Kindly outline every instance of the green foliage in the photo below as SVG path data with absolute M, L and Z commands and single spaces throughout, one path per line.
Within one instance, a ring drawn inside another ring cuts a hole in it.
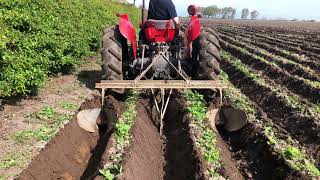
M 211 129 L 207 128 L 205 128 L 203 133 L 201 137 L 197 142 L 199 146 L 205 149 L 204 154 L 204 159 L 211 164 L 213 163 L 215 164 L 219 164 L 220 157 L 219 150 L 215 147 L 216 143 L 216 137 L 214 133 Z
M 115 146 L 116 150 L 112 152 L 109 159 L 111 163 L 106 164 L 104 168 L 99 171 L 102 176 L 107 180 L 115 179 L 117 175 L 121 174 L 122 170 L 121 162 L 123 158 L 125 148 L 129 146 L 130 144 L 130 131 L 134 123 L 134 119 L 137 115 L 136 110 L 136 103 L 138 99 L 139 95 L 139 92 L 135 91 L 131 91 L 131 93 L 126 100 L 126 105 L 127 109 L 126 110 L 119 119 L 119 120 L 115 125 L 115 134 L 114 132 Z
M 115 138 L 116 142 L 120 144 L 120 145 L 124 145 L 129 143 L 130 133 L 131 132 L 129 132 L 134 122 L 135 121 L 133 121 L 136 115 L 135 106 L 136 108 L 136 102 L 138 98 L 138 94 L 132 94 L 126 101 L 127 109 L 123 114 L 118 123 L 116 123 L 115 127 L 116 131 L 115 134 Z
M 105 180 L 113 180 L 114 179 L 114 175 L 109 171 L 111 170 L 106 169 L 102 169 L 98 171 L 100 172 L 99 173 L 103 176 Z
M 300 150 L 295 147 L 291 146 L 290 146 L 286 148 L 284 152 L 284 154 L 287 158 L 291 160 L 295 160 L 301 158 L 302 156 L 302 152 L 301 154 Z
M 268 88 L 273 92 L 276 93 L 279 99 L 284 102 L 290 107 L 295 109 L 301 113 L 302 114 L 308 114 L 317 117 L 319 117 L 319 107 L 316 106 L 318 105 L 308 104 L 307 105 L 296 95 L 288 94 L 283 88 L 282 86 L 274 83 L 270 83 L 270 81 L 266 81 L 264 77 L 260 74 L 251 70 L 248 66 L 244 64 L 238 59 L 233 56 L 229 53 L 223 50 L 222 54 L 223 60 L 228 62 L 229 63 L 242 73 L 244 74 L 256 83 L 261 86 L 264 86 Z
M 30 154 L 18 152 L 14 152 L 6 155 L 2 158 L 0 160 L 0 169 L 8 169 L 12 167 L 23 167 L 25 166 L 27 162 L 28 156 L 30 156 Z
M 207 108 L 203 99 L 203 95 L 202 95 L 198 93 L 194 93 L 193 91 L 189 90 L 184 93 L 184 97 L 186 98 L 188 102 L 190 102 L 188 107 L 187 108 L 188 111 L 192 114 L 195 119 L 201 121 L 205 119 L 206 117 Z
M 284 156 L 289 160 L 289 162 L 295 169 L 300 170 L 305 170 L 309 172 L 312 175 L 316 177 L 320 177 L 320 170 L 312 163 L 306 159 L 306 154 L 297 148 L 293 146 L 289 146 L 285 148 L 283 152 Z
M 69 115 L 62 113 L 56 112 L 55 109 L 49 106 L 45 106 L 38 112 L 33 112 L 29 114 L 26 115 L 26 118 L 29 118 L 33 120 L 38 120 L 36 121 L 44 126 L 36 130 L 27 130 L 18 132 L 14 135 L 14 139 L 19 143 L 26 144 L 31 143 L 34 141 L 48 141 L 55 136 L 55 135 L 58 131 L 61 125 L 63 124 L 70 119 L 70 115 Z
M 78 105 L 74 103 L 65 102 L 61 102 L 60 105 L 62 108 L 70 110 L 74 110 L 78 108 Z
M 277 135 L 272 126 L 265 126 L 263 130 L 264 133 L 268 139 L 268 144 L 273 146 L 277 152 L 281 153 L 286 161 L 289 165 L 297 170 L 304 170 L 314 176 L 318 177 L 320 176 L 320 172 L 314 164 L 314 160 L 310 159 L 303 151 L 303 150 L 293 146 L 289 141 L 285 141 L 278 138 L 277 139 Z M 279 93 L 283 91 L 281 88 L 269 84 L 262 79 L 264 79 L 261 75 L 252 73 L 247 66 L 241 63 L 240 59 L 237 59 L 228 53 L 224 51 L 222 54 L 223 60 L 228 62 L 235 67 L 240 71 L 245 74 L 259 84 L 268 87 L 273 91 L 278 93 L 280 98 L 284 100 L 287 104 L 287 105 L 295 108 L 299 108 L 299 110 L 303 111 L 307 108 L 300 101 L 297 97 Z M 228 79 L 228 75 L 223 72 L 218 76 L 222 79 L 223 83 L 227 84 L 229 88 L 225 90 L 225 98 L 229 101 L 235 106 L 247 112 L 250 121 L 256 121 L 256 111 L 250 99 L 242 94 L 239 90 L 230 83 Z M 315 107 L 311 109 L 316 109 Z M 318 111 L 314 110 L 316 112 Z
M 48 106 L 44 106 L 39 112 L 33 112 L 29 114 L 26 115 L 27 118 L 29 118 L 39 121 L 37 122 L 45 123 L 48 127 L 57 128 L 65 122 L 69 120 L 71 116 L 63 113 L 56 112 L 52 107 Z
M 54 128 L 48 128 L 44 127 L 34 131 L 30 130 L 22 131 L 15 134 L 15 140 L 19 143 L 25 143 L 29 142 L 34 139 L 34 140 L 39 141 L 47 141 L 51 139 L 56 134 L 56 130 L 52 129 Z
M 308 162 L 307 164 L 306 162 L 305 168 L 312 174 L 316 177 L 320 177 L 320 169 L 319 169 L 313 164 Z
M 95 54 L 100 44 L 101 33 L 104 27 L 116 23 L 119 19 L 115 16 L 115 12 L 128 13 L 137 28 L 140 17 L 140 10 L 129 5 L 119 4 L 110 0 L 92 0 L 88 1 L 76 0 L 2 0 L 0 3 L 0 97 L 8 97 L 14 95 L 36 93 L 39 86 L 43 85 L 49 75 L 60 73 L 70 73 L 80 61 L 82 57 L 93 55 Z
M 204 100 L 202 95 L 196 92 L 190 91 L 192 90 L 188 90 L 184 92 L 183 96 L 186 98 L 188 106 L 187 109 L 195 120 L 191 122 L 191 127 L 192 131 L 199 133 L 196 138 L 196 144 L 199 148 L 203 157 L 209 165 L 207 169 L 209 174 L 211 178 L 218 177 L 220 176 L 217 170 L 221 167 L 220 159 L 220 155 L 219 151 L 216 146 L 216 136 L 214 132 L 208 127 L 206 114 L 207 112 L 207 108 Z
M 277 142 L 277 138 L 276 140 L 275 134 L 271 126 L 267 126 L 264 128 L 264 132 L 265 134 L 268 138 L 268 144 L 271 145 L 275 145 Z

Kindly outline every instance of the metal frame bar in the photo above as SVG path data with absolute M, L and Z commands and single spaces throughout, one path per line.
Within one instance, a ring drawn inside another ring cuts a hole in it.
M 188 83 L 186 81 L 182 80 L 141 80 L 137 81 L 133 80 L 103 80 L 99 83 L 96 83 L 96 88 L 101 89 L 106 89 L 110 88 L 115 89 L 121 88 L 128 89 L 177 89 L 223 89 L 228 87 L 224 85 L 218 81 L 214 80 L 189 80 Z
M 154 98 L 154 102 L 158 112 L 160 116 L 160 133 L 162 136 L 163 126 L 163 120 L 173 89 L 218 89 L 220 94 L 220 102 L 222 105 L 222 89 L 227 87 L 218 81 L 214 80 L 189 80 L 182 72 L 179 67 L 179 71 L 170 61 L 164 54 L 168 51 L 158 53 L 156 56 L 146 69 L 141 72 L 139 76 L 138 76 L 133 80 L 103 80 L 99 83 L 96 83 L 96 88 L 102 89 L 102 107 L 104 103 L 105 90 L 110 88 L 115 89 L 151 89 Z M 184 80 L 141 80 L 145 75 L 158 60 L 162 56 L 166 60 L 183 79 Z M 161 110 L 155 97 L 154 89 L 160 89 L 161 97 Z M 167 99 L 165 101 L 165 89 L 170 89 Z M 144 53 L 145 47 L 143 47 L 142 63 L 144 60 Z

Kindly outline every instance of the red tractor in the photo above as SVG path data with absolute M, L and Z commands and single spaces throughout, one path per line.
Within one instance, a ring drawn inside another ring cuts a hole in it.
M 208 89 L 220 93 L 220 97 L 222 102 L 222 89 L 227 88 L 218 81 L 220 54 L 219 35 L 211 28 L 201 27 L 200 19 L 196 14 L 198 9 L 194 6 L 189 6 L 194 10 L 190 14 L 191 17 L 185 32 L 179 35 L 178 31 L 171 20 L 145 20 L 143 16 L 139 40 L 137 42 L 136 33 L 133 24 L 130 22 L 127 14 L 117 14 L 120 19 L 119 25 L 113 26 L 104 30 L 104 34 L 102 40 L 102 48 L 101 52 L 103 64 L 103 77 L 101 82 L 96 84 L 96 88 L 102 89 L 102 105 L 104 102 L 105 90 L 110 90 L 119 94 L 123 94 L 125 89 L 150 89 L 154 97 L 154 103 L 160 119 L 160 134 L 162 130 L 162 121 L 173 89 Z M 102 109 L 88 110 L 78 114 L 78 122 L 87 130 L 94 129 L 96 119 L 101 110 Z M 232 114 L 229 110 L 227 115 L 229 119 L 231 114 L 236 120 L 231 120 L 226 123 L 227 130 L 233 131 L 241 128 L 246 122 L 245 118 L 239 121 L 237 118 L 246 116 L 241 112 L 235 111 Z M 92 122 L 88 129 L 85 123 Z M 156 94 L 160 94 L 160 100 L 156 98 Z M 237 121 L 231 125 L 227 123 Z M 180 36 L 185 33 L 185 37 Z M 144 15 L 144 7 L 142 11 Z
M 103 79 L 108 80 L 129 80 L 133 79 L 166 80 L 175 80 L 180 79 L 185 80 L 189 79 L 196 80 L 216 80 L 219 73 L 220 49 L 219 38 L 216 32 L 210 28 L 201 28 L 200 20 L 195 14 L 191 14 L 191 19 L 188 25 L 185 38 L 187 42 L 183 42 L 181 35 L 177 37 L 177 31 L 172 20 L 143 20 L 142 27 L 139 40 L 137 45 L 136 33 L 134 27 L 126 14 L 118 15 L 120 19 L 119 25 L 110 27 L 104 30 L 104 35 L 102 39 L 102 49 L 101 53 L 103 62 Z M 124 89 L 112 89 L 117 92 L 122 93 Z M 132 46 L 127 46 L 129 41 Z

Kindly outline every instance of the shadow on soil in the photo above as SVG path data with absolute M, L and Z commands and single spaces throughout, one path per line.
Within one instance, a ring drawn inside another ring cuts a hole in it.
M 165 172 L 164 177 L 165 180 L 182 179 L 204 179 L 204 174 L 201 165 L 200 159 L 197 152 L 191 136 L 190 127 L 189 129 L 187 115 L 182 106 L 183 102 L 177 102 L 179 99 L 175 99 L 170 102 L 168 106 L 168 110 L 164 119 L 164 125 L 165 147 L 164 154 L 166 163 L 164 169 Z
M 103 155 L 104 155 L 108 145 L 109 139 L 112 133 L 112 130 L 108 131 L 107 130 L 109 129 L 108 126 L 104 126 L 106 125 L 102 126 L 99 126 L 99 138 L 95 147 L 91 152 L 92 154 L 88 162 L 87 166 L 82 175 L 80 179 L 83 180 L 89 180 L 93 179 L 97 176 L 99 175 L 99 169 L 101 168 L 103 159 Z
M 86 87 L 93 90 L 95 89 L 95 83 L 99 82 L 101 79 L 101 71 L 99 70 L 85 70 L 78 73 L 77 81 L 78 80 L 84 84 L 85 84 Z

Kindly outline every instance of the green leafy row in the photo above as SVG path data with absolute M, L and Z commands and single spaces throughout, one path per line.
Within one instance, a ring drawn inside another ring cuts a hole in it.
M 292 140 L 288 140 L 286 141 L 279 138 L 277 134 L 271 126 L 264 126 L 260 128 L 262 128 L 264 133 L 268 139 L 268 143 L 273 147 L 275 151 L 282 155 L 287 163 L 292 167 L 297 170 L 304 170 L 308 172 L 314 176 L 319 177 L 320 175 L 320 171 L 315 165 L 313 160 L 309 158 L 303 150 L 298 148 L 294 146 Z M 255 122 L 259 121 L 256 116 L 257 113 L 252 101 L 246 96 L 242 94 L 240 90 L 235 87 L 229 82 L 229 78 L 226 73 L 222 72 L 219 76 L 221 80 L 224 84 L 228 85 L 228 87 L 224 92 L 224 97 L 227 101 L 232 103 L 235 107 L 240 109 L 246 112 L 248 116 L 248 120 L 254 123 Z M 258 77 L 257 77 L 252 73 L 237 59 L 226 52 L 223 52 L 223 60 L 227 61 L 236 67 L 250 77 L 258 81 Z M 265 82 L 260 79 L 260 83 L 265 83 Z
M 255 73 L 246 65 L 241 62 L 242 61 L 234 57 L 229 53 L 223 51 L 222 56 L 223 58 L 232 64 L 236 67 L 242 72 L 250 78 L 254 80 L 257 84 L 270 88 L 272 91 L 276 93 L 280 100 L 286 102 L 287 105 L 292 108 L 295 109 L 303 115 L 315 117 L 317 120 L 314 122 L 319 123 L 318 121 L 320 113 L 319 105 L 311 104 L 306 104 L 300 100 L 299 96 L 298 96 L 294 94 L 289 94 L 283 89 L 281 85 L 274 83 L 271 84 L 269 80 L 268 82 L 261 74 Z M 247 51 L 241 48 L 236 48 L 246 53 Z M 225 42 L 227 46 L 229 44 Z M 264 59 L 260 57 L 259 57 L 259 59 Z
M 313 74 L 317 74 L 316 72 L 311 69 L 307 67 L 302 66 L 302 65 L 282 57 L 277 56 L 273 54 L 272 54 L 264 49 L 246 44 L 251 42 L 251 40 L 247 40 L 242 38 L 240 38 L 241 42 L 233 39 L 229 37 L 225 36 L 223 37 L 226 39 L 233 44 L 234 44 L 238 47 L 241 52 L 248 54 L 255 53 L 257 54 L 252 54 L 255 58 L 260 60 L 267 64 L 268 64 L 276 68 L 281 64 L 283 64 L 289 66 L 290 64 L 293 65 L 307 73 Z M 320 82 L 307 79 L 302 77 L 296 76 L 293 77 L 295 78 L 303 81 L 307 84 L 314 88 L 319 88 L 320 86 Z M 271 60 L 272 61 L 268 61 L 263 58 L 270 58 Z M 246 42 L 247 43 L 243 43 L 242 41 Z
M 126 103 L 127 108 L 126 110 L 119 119 L 119 120 L 115 125 L 115 132 L 113 136 L 114 140 L 115 140 L 114 144 L 114 148 L 111 152 L 110 159 L 109 157 L 110 162 L 104 165 L 103 169 L 99 170 L 100 174 L 107 180 L 111 180 L 115 178 L 117 175 L 121 174 L 122 170 L 121 162 L 122 162 L 124 155 L 125 148 L 129 146 L 131 137 L 130 135 L 130 131 L 134 123 L 134 119 L 137 115 L 136 110 L 136 105 L 138 98 L 139 94 L 137 91 L 133 91 L 131 95 L 127 98 Z
M 140 19 L 140 11 L 136 8 L 129 5 L 117 3 L 111 0 L 91 0 L 89 1 L 77 0 L 2 0 L 0 2 L 0 98 L 23 94 L 36 93 L 38 87 L 44 84 L 49 76 L 58 73 L 69 73 L 81 62 L 81 58 L 86 56 L 95 55 L 100 45 L 100 39 L 103 28 L 109 25 L 117 23 L 118 19 L 115 15 L 116 12 L 127 13 L 137 27 Z
M 203 96 L 196 92 L 189 90 L 183 94 L 187 101 L 188 106 L 187 109 L 194 119 L 191 123 L 190 127 L 193 134 L 196 134 L 195 138 L 197 147 L 199 148 L 203 157 L 208 164 L 208 169 L 207 175 L 212 178 L 216 178 L 221 177 L 220 170 L 222 166 L 220 162 L 220 155 L 219 150 L 216 146 L 216 135 L 214 131 L 208 127 L 208 123 L 206 115 L 207 109 Z

